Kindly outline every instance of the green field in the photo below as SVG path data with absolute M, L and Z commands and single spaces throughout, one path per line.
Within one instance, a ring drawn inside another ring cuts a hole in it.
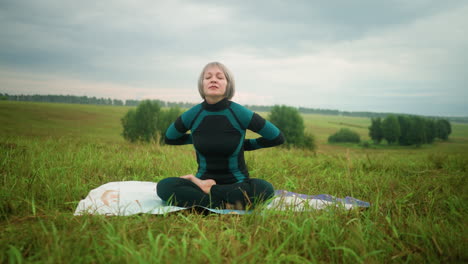
M 363 140 L 370 140 L 366 133 L 371 120 L 364 118 L 312 115 L 303 115 L 307 130 L 315 136 L 318 147 L 316 152 L 295 149 L 273 148 L 246 153 L 246 161 L 252 177 L 265 179 L 273 183 L 275 187 L 301 193 L 316 194 L 325 193 L 340 197 L 351 196 L 372 203 L 370 209 L 345 211 L 339 208 L 299 213 L 258 210 L 249 215 L 203 215 L 189 212 L 164 215 L 142 215 L 123 217 L 85 216 L 75 217 L 73 213 L 78 203 L 90 190 L 108 182 L 129 180 L 156 181 L 166 177 L 183 175 L 195 172 L 197 166 L 192 146 L 161 146 L 157 144 L 130 144 L 121 137 L 120 118 L 128 111 L 129 107 L 35 103 L 0 101 L 0 263 L 330 263 L 460 263 L 468 261 L 467 233 L 468 201 L 467 179 L 468 169 L 468 125 L 452 123 L 452 134 L 447 142 L 440 141 L 419 147 L 405 147 L 387 146 L 364 148 L 354 145 L 331 145 L 326 143 L 328 136 L 344 126 L 358 132 Z

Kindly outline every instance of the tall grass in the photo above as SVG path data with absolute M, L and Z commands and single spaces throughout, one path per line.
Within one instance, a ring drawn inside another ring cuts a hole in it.
M 468 158 L 465 146 L 468 136 L 454 128 L 457 139 L 421 148 L 365 149 L 320 144 L 318 153 L 292 149 L 288 150 L 277 148 L 245 153 L 251 176 L 268 180 L 277 188 L 311 194 L 326 193 L 341 197 L 350 196 L 371 202 L 370 209 L 345 211 L 339 208 L 306 212 L 280 212 L 257 209 L 251 215 L 205 215 L 193 212 L 186 212 L 163 215 L 139 215 L 126 217 L 84 216 L 76 217 L 72 215 L 80 199 L 84 198 L 90 190 L 107 182 L 127 180 L 156 181 L 166 177 L 193 173 L 196 169 L 195 157 L 191 146 L 176 147 L 153 144 L 130 144 L 118 138 L 119 113 L 123 108 L 99 108 L 94 118 L 101 121 L 70 129 L 70 123 L 57 121 L 57 129 L 47 134 L 48 128 L 35 125 L 33 131 L 20 130 L 25 124 L 10 118 L 8 128 L 0 128 L 0 262 L 95 263 L 107 262 L 156 263 L 296 263 L 313 262 L 380 263 L 384 262 L 415 263 L 463 262 L 468 260 L 466 243 L 467 231 L 467 182 Z M 44 104 L 33 111 L 25 111 L 23 121 L 38 118 L 37 112 L 50 111 L 56 105 Z M 64 105 L 75 115 L 94 109 L 81 106 L 75 108 Z M 0 114 L 9 113 L 16 108 L 10 105 L 7 110 L 0 101 Z

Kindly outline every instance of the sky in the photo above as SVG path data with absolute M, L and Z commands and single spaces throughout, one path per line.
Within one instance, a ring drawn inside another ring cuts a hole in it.
M 290 106 L 355 111 L 386 112 L 444 116 L 468 116 L 468 0 L 437 1 L 423 0 L 290 1 L 264 0 L 257 1 L 111 0 L 96 1 L 40 0 L 1 0 L 0 5 L 0 93 L 17 94 L 46 94 L 81 95 L 120 99 L 158 99 L 167 101 L 202 102 L 197 90 L 197 79 L 203 67 L 209 62 L 218 61 L 227 66 L 233 74 L 236 82 L 236 93 L 233 100 L 241 104 L 269 105 L 282 104 Z

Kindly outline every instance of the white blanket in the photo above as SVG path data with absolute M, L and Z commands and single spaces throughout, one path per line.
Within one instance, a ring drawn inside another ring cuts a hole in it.
M 169 206 L 157 196 L 156 190 L 157 182 L 129 181 L 123 181 L 121 182 L 111 182 L 100 186 L 95 189 L 91 190 L 85 199 L 80 201 L 75 211 L 74 215 L 92 214 L 107 215 L 125 216 L 143 213 L 148 214 L 163 214 L 188 209 L 185 207 Z M 370 207 L 369 203 L 358 200 L 351 197 L 347 197 L 343 199 L 337 198 L 330 195 L 316 195 L 316 196 L 293 193 L 287 191 L 277 190 L 273 199 L 265 207 L 265 209 L 274 210 L 285 210 L 302 211 L 322 209 L 331 206 L 338 206 L 346 209 L 350 209 L 356 207 Z M 203 208 L 212 212 L 222 214 L 243 214 L 250 213 L 250 211 L 238 210 Z

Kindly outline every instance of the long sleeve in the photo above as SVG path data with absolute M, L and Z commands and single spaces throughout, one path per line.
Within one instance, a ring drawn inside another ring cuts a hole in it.
M 283 135 L 279 129 L 274 125 L 270 122 L 266 120 L 256 113 L 254 113 L 250 122 L 247 128 L 261 135 L 262 137 L 254 139 L 246 139 L 244 142 L 244 150 L 248 151 L 263 148 L 271 147 L 283 144 L 285 140 Z
M 187 111 L 177 118 L 175 122 L 170 125 L 166 132 L 165 137 L 165 143 L 171 145 L 176 145 L 193 144 L 192 135 L 187 133 L 187 131 L 192 129 L 193 122 L 201 112 L 202 108 L 201 104 L 198 104 Z
M 182 120 L 181 116 L 179 116 L 174 123 L 171 124 L 167 130 L 165 136 L 165 143 L 169 145 L 179 145 L 192 144 L 192 138 L 191 134 L 187 134 L 188 128 L 186 128 Z

